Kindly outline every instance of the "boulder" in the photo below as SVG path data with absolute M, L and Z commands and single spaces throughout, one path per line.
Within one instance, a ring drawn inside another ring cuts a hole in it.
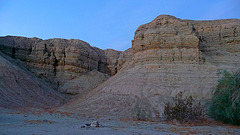
M 94 127 L 99 127 L 99 122 L 98 121 L 94 121 L 90 123 L 92 124 L 89 126 Z

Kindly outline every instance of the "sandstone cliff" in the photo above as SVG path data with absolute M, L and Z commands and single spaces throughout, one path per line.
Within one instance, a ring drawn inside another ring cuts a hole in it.
M 23 61 L 26 67 L 32 72 L 47 82 L 55 89 L 64 93 L 75 94 L 88 90 L 87 88 L 94 88 L 91 86 L 96 86 L 99 84 L 91 85 L 92 82 L 88 82 L 83 85 L 90 85 L 88 86 L 81 86 L 81 88 L 85 88 L 87 89 L 80 89 L 72 91 L 73 90 L 67 90 L 65 83 L 71 80 L 72 87 L 78 88 L 76 87 L 80 85 L 77 82 L 78 78 L 83 75 L 89 75 L 88 72 L 95 70 L 99 72 L 98 74 L 102 74 L 103 78 L 94 81 L 91 79 L 87 79 L 96 83 L 97 82 L 101 83 L 110 77 L 107 75 L 114 75 L 117 71 L 118 58 L 121 52 L 110 49 L 106 50 L 102 50 L 98 48 L 92 47 L 87 43 L 83 41 L 73 39 L 69 40 L 63 39 L 54 39 L 44 40 L 36 38 L 29 38 L 21 37 L 7 36 L 5 37 L 0 37 L 0 50 L 4 53 L 13 58 Z M 81 84 L 84 82 L 78 82 Z M 91 78 L 91 74 L 89 77 Z
M 71 102 L 64 106 L 65 110 L 79 114 L 98 115 L 133 117 L 136 112 L 136 107 L 140 107 L 150 114 L 149 116 L 155 118 L 161 116 L 164 106 L 163 102 L 167 101 L 181 91 L 183 91 L 185 96 L 190 95 L 200 100 L 208 100 L 211 96 L 211 91 L 217 83 L 218 76 L 217 72 L 224 69 L 232 71 L 240 69 L 240 20 L 234 19 L 224 20 L 202 21 L 182 20 L 172 16 L 166 15 L 161 15 L 149 23 L 141 26 L 136 30 L 134 39 L 132 42 L 132 57 L 125 62 L 122 66 L 123 68 L 119 72 L 101 85 L 87 94 Z

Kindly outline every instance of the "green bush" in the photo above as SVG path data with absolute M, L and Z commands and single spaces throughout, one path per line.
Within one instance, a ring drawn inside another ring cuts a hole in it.
M 224 71 L 220 73 L 223 75 L 221 79 L 218 80 L 218 83 L 216 88 L 213 94 L 213 96 L 210 103 L 209 110 L 209 115 L 216 120 L 221 121 L 225 123 L 230 123 L 236 125 L 240 125 L 240 71 L 234 73 L 230 73 L 226 71 Z
M 137 120 L 146 120 L 146 113 L 144 112 L 143 111 L 140 107 L 136 107 L 136 114 Z
M 176 120 L 181 122 L 188 121 L 197 121 L 203 119 L 204 119 L 205 113 L 205 108 L 200 102 L 196 102 L 192 97 L 192 96 L 187 97 L 183 98 L 183 93 L 181 92 L 174 97 L 172 102 L 169 102 L 165 103 L 164 113 L 163 115 L 165 116 L 166 120 Z
M 138 105 L 135 107 L 136 111 L 135 113 L 137 120 L 145 121 L 148 120 L 152 120 L 151 110 L 150 109 L 145 107 L 146 108 L 139 106 L 141 105 Z

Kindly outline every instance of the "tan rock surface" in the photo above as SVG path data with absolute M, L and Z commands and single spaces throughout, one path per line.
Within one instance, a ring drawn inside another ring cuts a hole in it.
M 13 58 L 23 61 L 30 71 L 34 73 L 52 86 L 54 89 L 59 90 L 64 93 L 69 93 L 69 90 L 65 89 L 64 88 L 65 83 L 81 76 L 92 70 L 96 70 L 100 72 L 109 74 L 110 75 L 114 75 L 117 71 L 117 60 L 121 52 L 110 49 L 106 50 L 102 50 L 98 48 L 92 47 L 87 43 L 83 41 L 74 39 L 69 40 L 63 39 L 55 39 L 43 40 L 36 38 L 15 37 L 11 36 L 5 37 L 0 37 L 0 50 L 4 53 Z M 101 84 L 102 80 L 101 78 L 99 81 L 95 81 L 91 83 L 100 82 Z M 84 82 L 79 82 L 80 85 Z M 86 88 L 85 86 L 81 88 Z
M 240 46 L 239 42 L 240 34 L 240 20 L 235 19 L 231 20 L 201 21 L 183 20 L 167 15 L 160 15 L 150 23 L 140 26 L 136 31 L 135 36 L 132 42 L 132 47 L 133 57 L 126 61 L 121 71 L 98 87 L 87 94 L 69 103 L 63 107 L 66 110 L 84 115 L 92 115 L 134 117 L 136 114 L 136 107 L 140 107 L 151 114 L 151 117 L 156 118 L 162 115 L 164 105 L 163 102 L 168 100 L 182 90 L 185 96 L 192 96 L 200 100 L 208 100 L 211 96 L 211 91 L 217 83 L 218 76 L 217 74 L 219 69 L 223 69 L 231 71 L 239 69 L 240 65 Z

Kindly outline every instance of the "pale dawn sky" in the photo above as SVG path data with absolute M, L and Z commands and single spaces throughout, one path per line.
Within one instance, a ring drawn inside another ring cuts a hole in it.
M 30 37 L 36 37 L 44 39 L 54 38 L 77 39 L 83 40 L 89 43 L 90 45 L 105 49 L 109 48 L 123 51 L 131 47 L 131 40 L 133 39 L 135 30 L 141 25 L 149 22 L 159 15 L 164 14 L 172 15 L 182 19 L 202 20 L 223 19 L 235 18 L 240 19 L 240 0 L 0 0 L 0 36 L 4 36 L 8 35 Z

